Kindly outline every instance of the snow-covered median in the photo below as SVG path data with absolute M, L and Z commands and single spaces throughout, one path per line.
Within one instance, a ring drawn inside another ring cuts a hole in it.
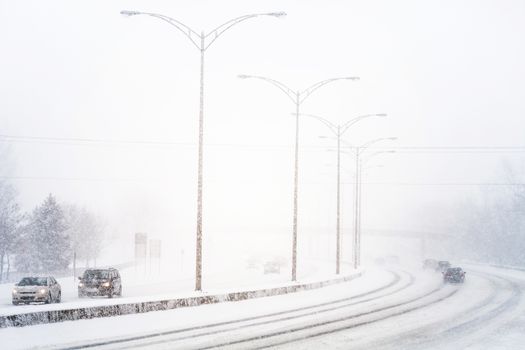
M 208 294 L 197 292 L 185 297 L 161 299 L 151 299 L 137 298 L 110 301 L 105 305 L 57 309 L 7 315 L 0 316 L 0 327 L 23 326 L 86 319 L 141 313 L 155 311 L 167 310 L 200 305 L 235 301 L 279 295 L 319 288 L 349 281 L 361 276 L 362 272 L 356 272 L 346 276 L 332 279 L 282 285 L 259 289 L 235 291 L 225 291 L 221 293 Z

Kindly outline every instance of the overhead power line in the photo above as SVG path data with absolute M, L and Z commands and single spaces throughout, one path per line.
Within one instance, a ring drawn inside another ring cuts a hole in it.
M 93 182 L 154 182 L 156 183 L 164 181 L 168 182 L 173 180 L 170 178 L 116 178 L 102 177 L 98 178 L 84 177 L 67 177 L 45 176 L 1 176 L 0 179 L 4 180 L 53 181 L 70 181 Z M 519 186 L 525 186 L 525 183 L 503 183 L 487 182 L 483 183 L 479 182 L 478 183 L 458 182 L 445 182 L 441 183 L 437 182 L 422 183 L 412 182 L 364 182 L 363 185 L 372 186 L 504 186 L 508 187 Z M 305 184 L 330 184 L 327 182 L 310 182 L 306 181 Z M 342 184 L 355 184 L 355 182 L 342 182 Z
M 7 142 L 26 143 L 76 144 L 95 144 L 118 145 L 139 145 L 162 146 L 176 146 L 195 147 L 198 145 L 193 142 L 161 141 L 157 140 L 124 140 L 97 138 L 50 137 L 44 136 L 21 136 L 0 134 L 0 140 Z M 525 152 L 525 146 L 395 146 L 391 147 L 372 147 L 376 149 L 383 149 L 396 150 L 401 153 L 430 153 L 434 152 L 459 153 L 476 153 Z M 294 146 L 292 145 L 264 144 L 226 143 L 210 143 L 206 146 L 217 147 L 264 148 L 289 148 Z M 323 145 L 305 145 L 301 148 L 325 149 L 330 148 Z M 356 147 L 348 146 L 342 146 L 343 149 L 351 149 Z

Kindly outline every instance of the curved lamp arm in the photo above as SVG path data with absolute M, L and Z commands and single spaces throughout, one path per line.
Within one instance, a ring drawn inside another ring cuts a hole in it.
M 198 49 L 204 51 L 222 34 L 230 28 L 235 25 L 248 19 L 260 16 L 266 16 L 281 17 L 286 15 L 286 13 L 282 12 L 255 14 L 241 16 L 226 22 L 208 33 L 206 35 L 198 33 L 183 23 L 171 17 L 159 14 L 153 13 L 134 11 L 123 10 L 120 13 L 125 16 L 146 15 L 160 19 L 172 25 L 185 35 L 193 44 Z M 209 37 L 210 35 L 214 35 L 210 42 L 202 48 L 200 44 L 200 40 L 196 41 L 193 37 L 194 36 L 202 40 Z
M 299 103 L 301 103 L 305 100 L 315 91 L 321 87 L 331 82 L 339 80 L 359 80 L 359 77 L 342 77 L 338 78 L 333 78 L 321 81 L 314 84 L 299 93 L 300 97 L 299 99 Z
M 397 137 L 388 137 L 386 138 L 380 138 L 374 139 L 365 143 L 358 147 L 359 150 L 360 148 L 360 152 L 362 152 L 373 144 L 384 140 L 397 140 Z
M 202 50 L 198 42 L 194 40 L 193 36 L 200 38 L 202 36 L 188 26 L 179 21 L 176 20 L 170 17 L 159 14 L 143 12 L 123 10 L 119 13 L 125 16 L 145 15 L 157 18 L 166 22 L 172 25 L 188 38 L 193 44 L 197 49 Z
M 214 35 L 210 42 L 202 49 L 205 50 L 221 35 L 230 28 L 237 24 L 249 19 L 261 16 L 270 16 L 278 18 L 283 16 L 287 16 L 285 12 L 276 12 L 272 13 L 266 13 L 254 14 L 246 15 L 238 17 L 226 22 L 214 29 L 204 36 L 207 39 L 210 35 Z
M 359 116 L 352 119 L 348 121 L 344 124 L 341 127 L 341 135 L 342 135 L 353 125 L 361 120 L 371 117 L 386 117 L 387 115 L 388 114 L 381 113 L 379 114 L 368 114 Z
M 338 135 L 338 130 L 337 132 L 338 126 L 334 124 L 328 120 L 319 116 L 314 115 L 310 114 L 305 114 L 301 113 L 298 115 L 303 116 L 313 118 L 318 120 L 327 126 L 333 134 L 337 137 Z M 294 115 L 295 115 L 295 113 L 291 113 Z
M 243 79 L 247 79 L 251 78 L 263 80 L 268 82 L 280 89 L 283 92 L 294 102 L 294 104 L 298 103 L 297 98 L 297 94 L 291 89 L 284 84 L 276 80 L 264 77 L 259 76 L 245 75 L 238 75 L 238 78 Z

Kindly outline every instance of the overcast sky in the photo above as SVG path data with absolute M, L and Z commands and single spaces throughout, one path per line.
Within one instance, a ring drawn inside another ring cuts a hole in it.
M 439 219 L 439 207 L 475 196 L 480 187 L 472 184 L 502 182 L 502 163 L 523 168 L 525 142 L 525 40 L 525 2 L 516 0 L 468 1 L 240 1 L 0 1 L 0 133 L 3 146 L 9 146 L 13 168 L 7 174 L 18 189 L 23 208 L 30 209 L 51 192 L 62 201 L 82 204 L 104 215 L 117 233 L 144 231 L 162 237 L 175 233 L 192 241 L 195 227 L 199 81 L 199 52 L 186 37 L 166 23 L 147 16 L 125 18 L 118 14 L 123 9 L 160 13 L 177 19 L 199 32 L 210 30 L 232 18 L 251 13 L 286 11 L 285 18 L 257 17 L 231 28 L 205 52 L 205 107 L 204 220 L 206 233 L 247 230 L 291 233 L 293 176 L 294 106 L 281 91 L 261 80 L 238 80 L 237 74 L 253 74 L 277 79 L 296 91 L 328 77 L 359 76 L 361 81 L 337 81 L 318 90 L 302 106 L 302 110 L 340 124 L 360 114 L 388 113 L 388 117 L 364 120 L 351 128 L 344 138 L 353 146 L 380 137 L 399 137 L 398 141 L 381 143 L 398 151 L 372 159 L 364 181 L 364 228 L 408 230 L 425 226 L 415 218 L 426 207 Z M 301 119 L 299 230 L 335 228 L 335 153 L 325 151 L 334 145 L 333 140 L 318 138 L 329 133 L 317 120 Z M 354 157 L 343 154 L 343 227 L 351 230 Z M 503 150 L 466 150 L 457 147 L 510 147 Z M 87 139 L 93 142 L 66 141 L 62 139 Z M 409 149 L 405 147 L 435 147 L 439 149 Z

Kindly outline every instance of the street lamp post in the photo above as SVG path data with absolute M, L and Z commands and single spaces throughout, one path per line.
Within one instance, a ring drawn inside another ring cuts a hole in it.
M 120 12 L 124 16 L 147 15 L 165 21 L 177 29 L 188 38 L 191 42 L 200 52 L 200 93 L 199 116 L 199 136 L 198 157 L 197 212 L 196 247 L 196 279 L 195 290 L 199 292 L 202 288 L 202 209 L 203 175 L 203 138 L 204 116 L 204 56 L 205 52 L 222 34 L 235 25 L 249 19 L 261 16 L 266 16 L 281 17 L 287 14 L 283 12 L 253 14 L 241 16 L 226 22 L 206 34 L 203 31 L 199 34 L 188 26 L 175 19 L 164 15 L 152 13 L 124 10 Z
M 360 244 L 361 236 L 360 238 L 361 220 L 361 192 L 362 162 L 360 159 L 361 154 L 370 146 L 378 142 L 388 140 L 396 140 L 396 137 L 389 137 L 387 138 L 380 138 L 369 141 L 356 148 L 356 162 L 355 166 L 356 168 L 355 183 L 354 222 L 354 242 L 353 256 L 354 270 L 360 265 Z M 392 153 L 396 151 L 380 151 L 374 153 L 369 156 L 368 160 L 372 157 L 384 153 Z
M 383 113 L 378 114 L 367 114 L 356 117 L 343 124 L 335 124 L 324 118 L 310 114 L 301 114 L 301 116 L 307 116 L 318 120 L 328 127 L 328 128 L 334 135 L 337 141 L 337 193 L 336 197 L 337 203 L 336 207 L 337 212 L 336 219 L 336 274 L 340 274 L 340 236 L 340 186 L 340 170 L 341 138 L 349 129 L 354 124 L 364 119 L 372 117 L 386 117 L 387 115 Z
M 299 155 L 299 125 L 300 105 L 315 91 L 321 87 L 331 82 L 339 80 L 359 80 L 359 77 L 343 77 L 324 80 L 316 83 L 304 90 L 298 90 L 294 91 L 284 84 L 276 80 L 260 76 L 246 75 L 239 75 L 239 78 L 244 79 L 253 78 L 263 80 L 270 83 L 275 86 L 288 96 L 295 106 L 295 115 L 296 119 L 295 124 L 295 141 L 294 172 L 293 223 L 292 257 L 292 281 L 296 281 L 297 269 L 297 233 L 298 211 L 298 179 L 299 165 L 298 161 Z

